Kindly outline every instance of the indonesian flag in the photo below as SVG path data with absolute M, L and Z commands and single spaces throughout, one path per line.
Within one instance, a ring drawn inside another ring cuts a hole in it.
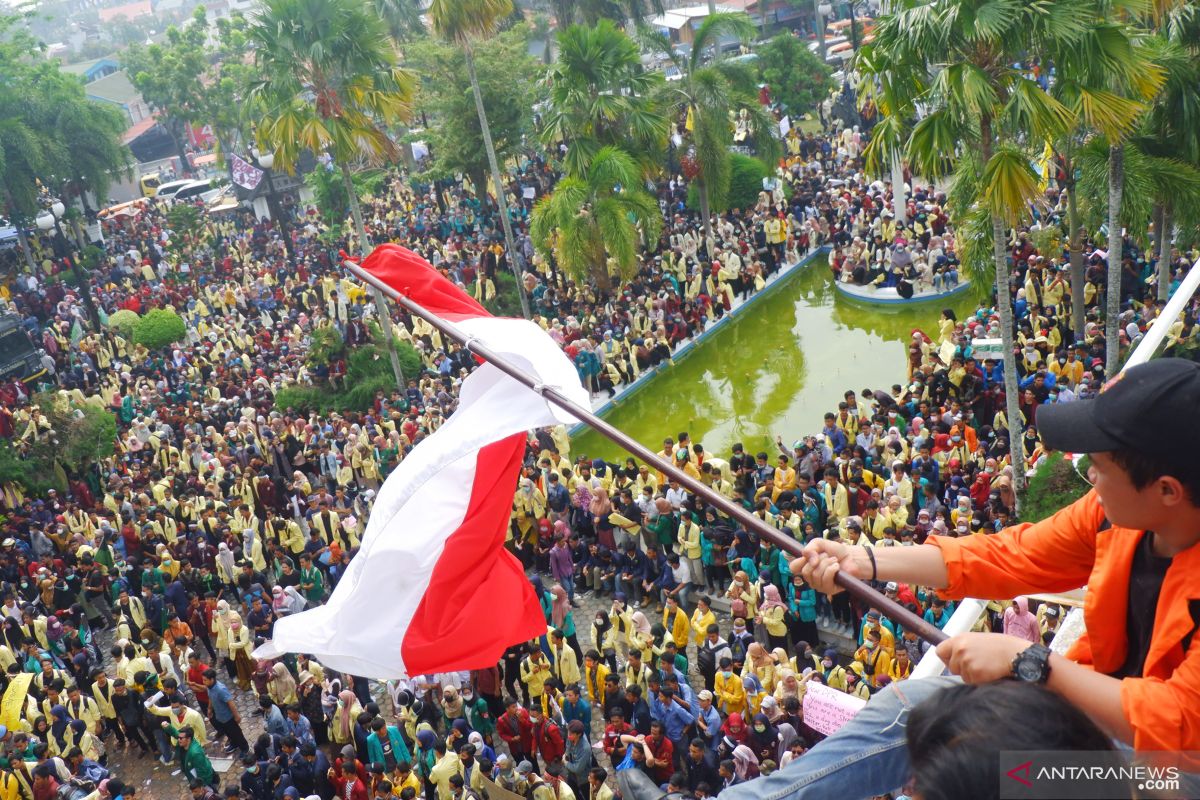
M 549 403 L 490 364 L 483 363 L 462 383 L 458 408 L 438 430 L 415 447 L 387 479 L 377 496 L 360 549 L 325 605 L 277 620 L 273 640 L 256 649 L 255 657 L 272 658 L 286 652 L 309 654 L 326 666 L 360 676 L 381 679 L 494 666 L 507 647 L 546 634 L 546 624 L 540 605 L 517 559 L 503 547 L 529 429 L 577 422 L 575 417 Z M 375 249 L 362 266 L 405 295 L 586 408 L 590 401 L 570 361 L 545 331 L 532 321 L 493 317 L 416 254 L 387 243 Z

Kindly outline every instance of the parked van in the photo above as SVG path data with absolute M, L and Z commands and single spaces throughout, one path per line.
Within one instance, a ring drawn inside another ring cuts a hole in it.
M 173 201 L 177 192 L 185 187 L 197 182 L 192 179 L 182 179 L 165 183 L 158 186 L 155 197 L 159 200 Z
M 192 181 L 187 185 L 180 188 L 174 193 L 173 198 L 174 202 L 193 202 L 198 199 L 206 203 L 221 193 L 224 188 L 224 183 L 219 178 Z

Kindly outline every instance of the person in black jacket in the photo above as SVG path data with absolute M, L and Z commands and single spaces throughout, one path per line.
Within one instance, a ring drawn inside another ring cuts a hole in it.
M 302 743 L 299 749 L 301 757 L 310 765 L 314 778 L 314 786 L 313 793 L 323 798 L 331 798 L 334 793 L 334 788 L 328 777 L 330 763 L 324 751 L 309 743 Z
M 142 753 L 151 753 L 154 749 L 150 742 L 152 736 L 148 731 L 148 722 L 141 693 L 127 686 L 123 679 L 119 678 L 113 681 L 113 692 L 111 700 L 122 730 L 127 738 L 137 744 Z
M 694 795 L 698 784 L 704 783 L 711 787 L 719 786 L 721 782 L 716 761 L 715 754 L 705 746 L 704 740 L 700 738 L 692 739 L 682 760 L 682 770 L 685 776 L 685 785 Z
M 269 762 L 258 760 L 251 752 L 242 757 L 243 770 L 239 783 L 242 792 L 251 800 L 270 800 L 270 796 L 267 790 L 265 773 Z

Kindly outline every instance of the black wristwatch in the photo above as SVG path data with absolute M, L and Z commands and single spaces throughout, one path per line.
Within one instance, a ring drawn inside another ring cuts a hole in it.
M 1017 655 L 1013 661 L 1011 669 L 1013 677 L 1021 681 L 1032 683 L 1043 684 L 1047 681 L 1050 672 L 1049 661 L 1051 650 L 1043 644 L 1033 644 Z

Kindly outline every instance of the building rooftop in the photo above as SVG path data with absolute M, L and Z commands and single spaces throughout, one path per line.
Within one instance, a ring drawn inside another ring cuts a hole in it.
M 667 28 L 674 30 L 688 26 L 692 20 L 706 18 L 710 12 L 707 4 L 702 4 L 671 9 L 664 13 L 656 16 L 649 23 L 650 27 Z M 715 6 L 717 12 L 732 12 L 743 10 L 742 6 L 733 6 L 722 3 Z
M 111 102 L 122 106 L 126 106 L 140 98 L 140 94 L 134 86 L 124 70 L 119 70 L 107 76 L 94 81 L 86 86 L 86 92 L 88 96 L 94 99 Z
M 110 22 L 120 17 L 130 20 L 143 16 L 152 15 L 153 11 L 151 0 L 136 0 L 138 1 L 112 7 L 99 9 L 99 17 L 101 22 Z
M 60 69 L 64 72 L 77 75 L 83 78 L 86 83 L 90 83 L 120 69 L 120 64 L 116 59 L 110 56 L 85 61 L 61 65 Z

